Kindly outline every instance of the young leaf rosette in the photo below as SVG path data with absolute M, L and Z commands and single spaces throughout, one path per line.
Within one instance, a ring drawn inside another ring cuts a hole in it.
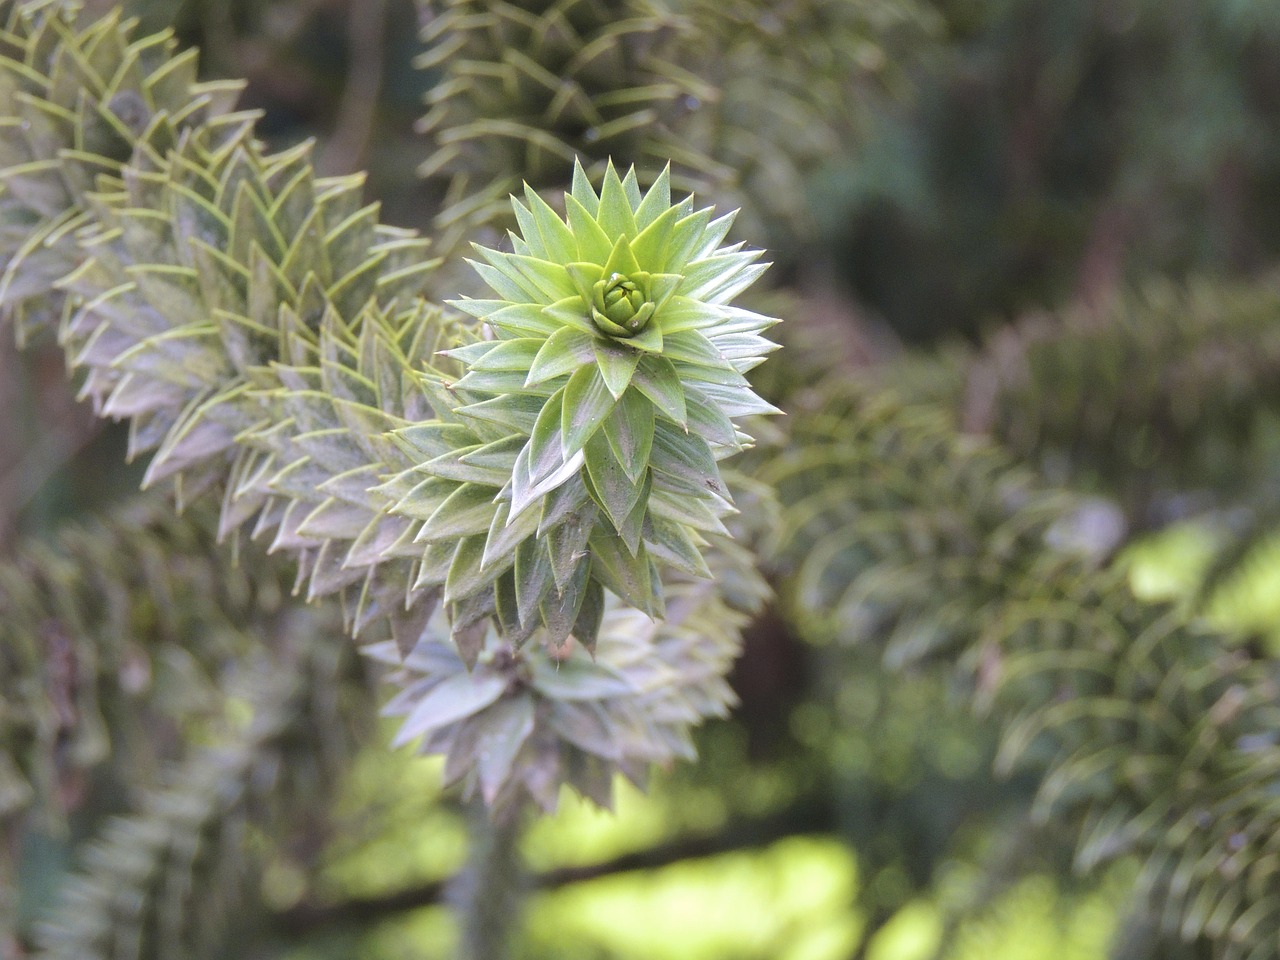
M 448 387 L 461 404 L 452 411 L 463 422 L 503 423 L 518 432 L 505 449 L 515 451 L 509 480 L 494 497 L 510 526 L 525 517 L 578 517 L 584 540 L 573 556 L 576 576 L 555 578 L 607 588 L 653 617 L 663 611 L 658 562 L 696 576 L 709 576 L 702 554 L 706 535 L 725 533 L 721 518 L 734 509 L 717 463 L 751 442 L 734 420 L 778 411 L 754 393 L 744 375 L 777 346 L 761 336 L 776 320 L 729 303 L 764 271 L 759 251 L 721 245 L 735 217 L 695 208 L 692 197 L 673 203 L 667 170 L 643 193 L 633 168 L 621 177 L 610 164 L 597 194 L 578 165 L 562 216 L 530 189 L 513 203 L 521 234 L 510 234 L 511 252 L 476 247 L 480 259 L 472 263 L 496 298 L 455 300 L 452 305 L 483 321 L 490 336 L 447 352 L 467 373 Z

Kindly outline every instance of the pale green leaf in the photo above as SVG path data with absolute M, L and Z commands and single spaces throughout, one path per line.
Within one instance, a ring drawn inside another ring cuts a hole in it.
M 613 242 L 583 205 L 573 195 L 566 196 L 566 210 L 571 228 L 578 245 L 578 260 L 603 264 L 607 259 L 613 247 Z
M 639 552 L 648 508 L 648 501 L 652 488 L 652 474 L 646 471 L 639 485 L 639 491 L 634 505 L 622 524 L 616 528 L 619 536 L 630 552 L 635 555 Z
M 541 480 L 561 467 L 566 459 L 560 434 L 564 406 L 565 390 L 561 388 L 547 400 L 533 428 L 527 448 L 527 469 L 530 482 L 535 485 Z
M 466 536 L 458 542 L 445 582 L 444 602 L 453 603 L 470 596 L 489 584 L 499 571 L 485 568 L 482 561 L 485 547 L 486 536 Z
M 537 338 L 519 338 L 511 340 L 499 341 L 489 350 L 478 356 L 470 362 L 471 369 L 482 371 L 528 371 L 535 358 L 545 341 Z
M 625 341 L 630 348 L 650 354 L 660 354 L 663 350 L 663 340 L 660 325 L 656 323 L 651 323 L 642 330 Z
M 607 278 L 615 274 L 630 276 L 641 272 L 643 268 L 637 260 L 625 235 L 617 235 L 617 240 L 613 244 L 604 265 L 603 276 Z
M 482 795 L 486 804 L 493 806 L 509 778 L 521 750 L 535 728 L 535 704 L 531 697 L 515 697 L 495 704 L 485 717 L 483 727 L 476 739 L 476 766 Z
M 647 469 L 654 436 L 654 405 L 638 390 L 628 390 L 617 404 L 604 426 L 605 434 L 614 455 L 633 483 L 638 483 Z
M 670 181 L 670 164 L 667 164 L 645 194 L 635 211 L 634 218 L 639 229 L 643 231 L 668 210 L 677 208 L 671 206 Z
M 571 186 L 570 196 L 582 206 L 589 217 L 594 217 L 599 207 L 599 199 L 591 185 L 588 177 L 579 160 L 575 158 Z
M 600 204 L 596 218 L 605 234 L 620 240 L 636 236 L 637 232 L 632 205 L 615 168 L 609 163 L 604 176 L 600 196 Z
M 650 272 L 663 272 L 667 267 L 667 244 L 673 229 L 680 215 L 679 208 L 669 207 L 655 219 L 643 227 L 640 232 L 631 242 L 631 248 L 637 260 Z
M 575 371 L 586 364 L 593 363 L 595 356 L 594 344 L 598 338 L 592 334 L 570 327 L 562 327 L 544 341 L 531 363 L 527 367 L 526 385 L 535 385 Z
M 670 273 L 684 273 L 690 261 L 697 253 L 700 248 L 703 235 L 711 220 L 712 210 L 702 209 L 681 218 L 676 222 L 665 246 L 666 261 L 665 268 Z
M 580 367 L 570 378 L 563 391 L 561 426 L 561 439 L 563 456 L 567 459 L 580 450 L 604 423 L 617 402 L 605 383 L 600 371 L 595 365 Z
M 575 295 L 544 307 L 544 313 L 553 320 L 557 326 L 569 326 L 594 336 L 598 334 L 596 328 L 589 318 L 589 310 L 584 300 L 580 297 Z
M 552 334 L 563 325 L 548 313 L 548 309 L 545 305 L 534 303 L 520 303 L 516 304 L 504 304 L 502 308 L 484 315 L 486 322 L 496 330 L 517 337 L 545 337 Z
M 574 657 L 562 662 L 553 662 L 546 658 L 538 658 L 532 665 L 532 687 L 551 702 L 566 701 L 607 701 L 612 698 L 634 694 L 634 689 L 622 673 L 613 669 L 602 663 L 591 661 L 584 657 Z
M 672 296 L 656 317 L 663 330 L 664 338 L 688 330 L 715 327 L 724 321 L 724 308 L 682 296 Z
M 562 264 L 529 256 L 495 251 L 485 247 L 473 245 L 487 260 L 505 274 L 532 291 L 532 295 L 529 299 L 535 302 L 549 303 L 575 294 L 575 288 Z
M 510 511 L 510 502 L 500 500 L 489 530 L 481 561 L 483 567 L 491 573 L 499 573 L 508 568 L 514 561 L 516 547 L 525 539 L 535 536 L 539 523 L 538 511 L 526 510 L 512 517 Z
M 649 399 L 661 413 L 679 425 L 687 428 L 687 412 L 683 386 L 673 364 L 665 358 L 656 356 L 646 356 L 641 359 L 633 376 L 632 384 Z
M 473 715 L 494 703 L 501 697 L 507 685 L 506 679 L 500 675 L 492 673 L 473 675 L 459 672 L 449 677 L 429 690 L 411 710 L 392 743 L 393 747 L 403 746 L 434 730 Z
M 626 390 L 641 356 L 640 352 L 629 348 L 623 343 L 595 337 L 593 342 L 596 364 L 609 391 L 615 399 L 621 398 Z
M 566 264 L 566 269 L 575 286 L 576 291 L 583 299 L 584 306 L 591 301 L 594 285 L 604 277 L 604 264 L 576 261 Z
M 543 249 L 547 258 L 566 265 L 577 257 L 577 244 L 571 230 L 547 203 L 525 183 L 525 198 L 542 242 Z
M 495 489 L 490 486 L 472 483 L 463 483 L 441 503 L 429 518 L 417 536 L 417 540 L 431 542 L 478 534 L 487 533 L 497 508 L 494 502 Z

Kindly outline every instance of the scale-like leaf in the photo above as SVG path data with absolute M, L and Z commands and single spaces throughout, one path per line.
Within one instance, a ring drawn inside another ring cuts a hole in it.
M 616 459 L 633 483 L 638 483 L 648 467 L 654 434 L 654 413 L 652 403 L 638 390 L 629 390 L 622 397 L 604 424 L 605 435 Z
M 566 459 L 578 452 L 603 425 L 616 404 L 616 399 L 606 385 L 599 369 L 593 366 L 584 366 L 572 375 L 565 387 L 562 405 L 561 438 L 563 454 Z

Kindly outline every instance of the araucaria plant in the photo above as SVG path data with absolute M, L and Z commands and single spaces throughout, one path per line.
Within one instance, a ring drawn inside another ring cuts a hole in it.
M 732 697 L 722 679 L 735 645 L 725 642 L 766 594 L 748 559 L 725 555 L 734 495 L 718 463 L 750 441 L 733 419 L 778 411 L 753 392 L 744 375 L 775 347 L 759 333 L 777 321 L 728 302 L 760 274 L 759 252 L 719 246 L 734 218 L 695 208 L 692 197 L 673 203 L 666 172 L 643 194 L 632 170 L 622 177 L 609 165 L 598 195 L 578 166 L 563 218 L 532 190 L 513 203 L 520 229 L 507 253 L 478 246 L 474 266 L 496 298 L 452 301 L 483 324 L 460 333 L 468 342 L 441 352 L 464 372 L 424 378 L 437 418 L 395 430 L 392 438 L 414 465 L 382 486 L 391 513 L 419 519 L 423 570 L 441 581 L 457 651 L 428 640 L 411 653 L 401 680 L 408 685 L 389 712 L 408 715 L 400 739 L 424 735 L 424 748 L 448 753 L 450 778 L 465 778 L 492 803 L 519 787 L 550 808 L 562 779 L 605 804 L 615 769 L 642 783 L 648 761 L 691 755 L 687 722 L 722 710 Z M 708 582 L 735 566 L 750 601 L 736 612 Z M 594 702 L 608 737 L 583 739 L 579 708 L 565 703 Z M 456 746 L 480 738 L 499 747 L 500 762 L 481 764 Z M 684 602 L 667 614 L 664 580 Z M 382 648 L 393 663 L 399 656 L 390 643 Z M 521 650 L 531 638 L 544 649 Z
M 742 625 L 767 594 L 749 554 L 727 542 L 734 497 L 718 463 L 750 441 L 734 420 L 776 410 L 753 393 L 744 376 L 774 346 L 759 335 L 774 320 L 728 303 L 763 271 L 756 251 L 721 245 L 733 219 L 671 197 L 667 172 L 642 192 L 634 172 L 607 170 L 597 194 L 579 167 L 561 217 L 532 190 L 514 205 L 521 232 L 509 253 L 482 249 L 478 269 L 496 298 L 455 303 L 479 321 L 463 324 L 432 303 L 432 261 L 421 238 L 377 223 L 377 209 L 360 203 L 358 178 L 316 178 L 305 146 L 273 155 L 252 137 L 252 115 L 226 113 L 228 87 L 195 84 L 192 56 L 175 56 L 167 38 L 133 43 L 128 22 L 86 19 L 73 7 L 37 0 L 3 5 L 10 58 L 0 62 L 0 98 L 12 161 L 3 200 L 1 308 L 31 339 L 53 326 L 101 415 L 131 420 L 131 455 L 151 454 L 146 484 L 174 481 L 180 501 L 220 501 L 219 537 L 236 538 L 244 528 L 294 558 L 308 598 L 341 597 L 348 630 L 392 667 L 401 690 L 388 709 L 406 716 L 401 738 L 447 757 L 445 773 L 510 819 L 529 797 L 552 808 L 564 783 L 607 805 L 615 771 L 643 783 L 649 763 L 692 756 L 689 726 L 724 712 L 733 697 L 724 680 Z M 23 738 L 21 721 L 11 728 L 10 749 Z
M 777 410 L 754 394 L 744 375 L 775 346 L 759 334 L 775 320 L 728 303 L 759 275 L 758 252 L 719 246 L 734 218 L 695 208 L 691 197 L 672 204 L 666 173 L 642 196 L 633 170 L 621 178 L 610 165 L 598 196 L 579 167 L 562 218 L 532 190 L 514 204 L 522 235 L 512 235 L 511 253 L 478 247 L 475 267 L 496 298 L 456 300 L 453 305 L 478 318 L 492 335 L 445 352 L 464 366 L 464 377 L 439 381 L 441 421 L 400 430 L 399 437 L 424 456 L 447 448 L 418 469 L 435 477 L 396 506 L 425 514 L 422 501 L 432 505 L 423 538 L 460 540 L 446 578 L 445 598 L 456 604 L 489 592 L 504 635 L 517 643 L 545 627 L 544 642 L 557 646 L 570 635 L 593 650 L 606 589 L 655 618 L 663 616 L 662 569 L 708 578 L 704 538 L 727 533 L 722 520 L 733 502 L 717 463 L 750 441 L 733 419 Z
M 939 877 L 971 876 L 975 905 L 1044 866 L 1137 879 L 1120 949 L 1126 960 L 1272 960 L 1280 954 L 1280 701 L 1275 637 L 1231 623 L 1218 600 L 1276 557 L 1280 293 L 1274 280 L 1151 282 L 1003 328 L 995 339 L 931 352 L 886 344 L 812 285 L 840 264 L 840 242 L 876 247 L 871 293 L 918 251 L 929 282 L 906 299 L 930 312 L 997 273 L 1049 259 L 1072 170 L 1098 167 L 1055 152 L 1085 116 L 1113 117 L 1127 66 L 1115 52 L 1141 35 L 1141 75 L 1232 37 L 1203 83 L 1228 131 L 1276 102 L 1262 58 L 1280 39 L 1267 17 L 1218 15 L 1239 0 L 1182 0 L 1215 29 L 1137 9 L 1121 37 L 1097 5 L 916 0 L 419 0 L 426 99 L 417 231 L 387 225 L 359 175 L 321 176 L 312 144 L 267 145 L 234 80 L 204 80 L 195 53 L 94 0 L 0 0 L 0 330 L 26 351 L 21 370 L 67 367 L 82 400 L 127 428 L 104 439 L 145 466 L 141 492 L 110 512 L 0 542 L 0 954 L 47 960 L 201 960 L 293 950 L 278 941 L 313 924 L 445 899 L 456 909 L 459 960 L 504 960 L 521 892 L 603 871 L 821 832 L 857 856 L 856 918 L 779 950 L 879 951 L 874 931 L 912 903 L 964 904 L 935 892 Z M 708 743 L 742 745 L 683 772 L 718 784 L 668 782 L 678 800 L 671 845 L 522 882 L 518 842 L 525 825 L 573 793 L 607 808 L 617 787 L 696 758 L 694 729 L 736 704 L 728 678 L 748 625 L 772 603 L 742 677 L 743 724 L 707 729 Z M 380 756 L 379 709 L 443 787 L 427 819 L 468 820 L 468 861 L 449 889 L 381 889 L 335 905 L 325 865 L 354 789 L 362 825 L 391 805 L 413 758 Z M 1136 594 L 1126 548 L 1140 533 L 1191 515 L 1217 552 L 1201 585 L 1173 603 Z M 1105 76 L 1019 47 L 1008 76 L 1040 76 L 998 111 L 967 72 L 989 18 L 1003 37 L 1106 38 Z M 995 184 L 997 222 L 1033 225 L 1036 257 L 980 257 L 981 271 L 953 273 L 937 223 L 977 223 L 953 194 L 971 180 Z M 1133 204 L 1134 166 L 1099 210 L 1081 283 L 1138 269 L 1137 234 L 1181 205 Z M 1275 150 L 1238 148 L 1201 157 L 1226 212 L 1274 181 Z M 1008 120 L 1018 190 L 971 172 L 973 131 L 954 119 L 963 103 L 982 114 L 984 145 Z M 919 136 L 906 113 L 875 98 L 958 64 L 963 75 L 944 99 L 919 102 L 945 141 Z M 215 27 L 291 4 L 209 0 Z M 12 469 L 0 462 L 0 534 L 18 512 Z M 958 38 L 970 53 L 913 59 L 902 48 Z M 1223 111 L 1225 63 L 1242 64 L 1239 112 Z M 362 746 L 384 766 L 357 782 L 347 761 Z M 770 363 L 772 312 L 802 321 L 778 329 L 789 348 Z M 765 271 L 760 245 L 780 260 L 773 290 L 749 289 Z M 1243 244 L 1248 266 L 1279 242 L 1264 230 Z M 354 54 L 351 90 L 371 97 L 370 64 Z M 783 757 L 766 776 L 745 765 L 763 753 Z M 881 289 L 886 312 L 901 298 L 896 280 Z M 377 21 L 383 4 L 344 0 Z M 39 435 L 40 453 L 76 445 Z M 990 767 L 1020 775 L 993 787 Z

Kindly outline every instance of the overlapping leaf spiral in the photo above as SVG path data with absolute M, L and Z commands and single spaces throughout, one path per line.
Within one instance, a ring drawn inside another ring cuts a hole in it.
M 421 172 L 444 186 L 445 202 L 436 223 L 444 249 L 482 224 L 508 219 L 507 198 L 524 180 L 538 190 L 566 188 L 575 161 L 582 161 L 598 177 L 611 155 L 639 165 L 647 183 L 670 161 L 686 176 L 707 171 L 712 165 L 678 129 L 679 119 L 715 93 L 694 74 L 679 65 L 673 44 L 688 24 L 672 10 L 645 0 L 551 0 L 484 2 L 477 0 L 421 0 L 427 50 L 419 64 L 440 71 L 421 125 L 433 149 Z
M 246 918 L 257 912 L 262 851 L 258 830 L 284 837 L 302 810 L 322 808 L 335 794 L 353 746 L 353 735 L 367 733 L 364 710 L 353 711 L 342 690 L 350 681 L 354 658 L 337 628 L 332 609 L 292 609 L 284 616 L 271 654 L 262 648 L 245 660 L 239 688 L 232 691 L 252 713 L 241 727 L 222 731 L 213 743 L 195 749 L 160 780 L 129 815 L 112 819 L 92 843 L 40 931 L 40 957 L 50 960 L 183 960 L 219 956 L 232 941 L 242 950 Z
M 299 583 L 310 596 L 341 595 L 351 630 L 364 637 L 386 620 L 401 652 L 438 640 L 433 611 L 442 599 L 461 662 L 475 663 L 494 626 L 513 644 L 535 634 L 555 649 L 572 633 L 591 646 L 605 609 L 605 586 L 657 614 L 661 598 L 653 559 L 705 576 L 703 533 L 721 534 L 729 500 L 714 460 L 743 442 L 728 417 L 764 410 L 740 376 L 769 346 L 755 333 L 769 322 L 725 303 L 758 272 L 755 253 L 716 249 L 730 221 L 670 200 L 665 176 L 643 204 L 633 177 L 608 176 L 603 198 L 581 181 L 574 202 L 604 213 L 591 222 L 610 250 L 596 256 L 594 233 L 574 258 L 602 275 L 611 250 L 655 244 L 668 228 L 688 249 L 660 252 L 682 275 L 651 262 L 648 281 L 632 270 L 645 298 L 658 297 L 631 345 L 600 350 L 641 350 L 661 361 L 663 420 L 640 389 L 617 389 L 629 409 L 648 412 L 626 423 L 651 436 L 642 456 L 591 460 L 611 473 L 608 480 L 574 468 L 536 491 L 519 467 L 525 449 L 551 449 L 528 408 L 567 388 L 568 369 L 527 387 L 528 372 L 485 370 L 483 361 L 498 344 L 443 319 L 423 296 L 434 263 L 420 237 L 378 224 L 377 208 L 361 203 L 359 178 L 315 178 L 306 145 L 272 155 L 253 139 L 251 115 L 218 112 L 200 92 L 185 113 L 146 112 L 136 137 L 96 160 L 93 181 L 72 178 L 44 208 L 12 205 L 0 212 L 15 242 L 3 250 L 2 266 L 14 275 L 41 246 L 59 246 L 60 338 L 100 413 L 130 420 L 130 454 L 150 454 L 147 484 L 173 480 L 181 504 L 212 492 L 221 496 L 223 537 L 247 528 L 300 559 Z M 69 60 L 79 65 L 104 35 L 130 44 L 127 24 L 102 33 L 69 14 L 19 76 Z M 724 697 L 720 679 L 695 670 L 683 697 L 717 712 Z M 79 157 L 59 140 L 28 139 L 43 171 Z M 705 623 L 719 649 L 733 649 L 736 620 Z M 15 8 L 14 22 L 30 25 L 58 11 L 39 2 Z M 621 317 L 616 290 L 600 290 L 600 315 Z M 30 98 L 15 96 L 8 106 L 23 123 Z M 578 381 L 605 382 L 594 359 Z M 551 416 L 560 458 L 569 439 Z M 491 323 L 509 350 L 513 328 Z M 80 81 L 94 90 L 112 87 L 97 75 Z M 531 234 L 519 256 L 528 257 L 542 241 Z M 635 229 L 637 216 L 654 226 L 646 240 Z M 37 285 L 14 294 L 18 305 L 38 293 Z M 673 328 L 682 296 L 684 334 Z M 4 172 L 24 185 L 22 164 Z M 631 506 L 618 511 L 624 479 Z M 548 782 L 571 776 L 553 764 Z M 78 121 L 65 127 L 73 142 L 82 132 Z M 629 380 L 646 381 L 637 358 Z M 129 49 L 168 51 L 140 40 Z M 670 643 L 652 655 L 679 657 Z M 603 432 L 577 442 L 606 444 Z
M 610 165 L 598 196 L 579 166 L 563 219 L 530 190 L 515 211 L 523 230 L 510 253 L 478 248 L 485 262 L 474 264 L 496 299 L 454 301 L 454 305 L 482 320 L 494 336 L 447 352 L 466 367 L 465 377 L 443 385 L 461 403 L 451 412 L 460 422 L 428 424 L 399 432 L 406 442 L 438 456 L 419 469 L 436 477 L 403 499 L 397 508 L 439 512 L 427 521 L 427 536 L 444 537 L 444 529 L 469 538 L 453 557 L 445 594 L 457 602 L 489 590 L 505 634 L 517 641 L 546 626 L 555 645 L 570 631 L 591 648 L 606 588 L 653 617 L 662 615 L 661 564 L 694 576 L 709 575 L 701 556 L 707 535 L 721 534 L 731 501 L 716 462 L 749 443 L 732 418 L 778 411 L 755 394 L 744 376 L 775 347 L 759 334 L 776 320 L 728 304 L 764 270 L 755 251 L 719 246 L 733 219 L 694 209 L 691 197 L 672 204 L 666 173 L 643 195 L 633 169 L 621 178 Z M 450 514 L 467 519 L 456 531 L 441 524 Z
M 786 507 L 779 557 L 789 576 L 787 597 L 794 621 L 816 638 L 877 644 L 889 665 L 947 663 L 981 709 L 992 710 L 1003 727 L 999 765 L 1030 768 L 1042 776 L 1036 813 L 1072 824 L 1078 832 L 1077 862 L 1083 869 L 1131 853 L 1143 864 L 1139 895 L 1149 898 L 1168 936 L 1191 941 L 1207 937 L 1224 958 L 1271 957 L 1280 926 L 1280 910 L 1270 893 L 1276 881 L 1274 779 L 1278 701 L 1273 662 L 1253 660 L 1236 638 L 1214 634 L 1176 609 L 1135 599 L 1124 569 L 1105 565 L 1111 541 L 1090 537 L 1090 501 L 1046 488 L 991 443 L 956 434 L 946 411 L 836 381 L 813 393 L 811 408 L 794 410 L 795 443 L 765 471 Z
M 373 653 L 401 670 L 396 681 L 404 688 L 386 711 L 405 718 L 397 741 L 421 740 L 420 750 L 446 756 L 445 778 L 482 797 L 491 808 L 507 809 L 529 799 L 548 811 L 557 806 L 560 785 L 565 783 L 603 807 L 610 806 L 614 776 L 619 772 L 643 789 L 651 763 L 694 756 L 689 730 L 707 717 L 723 717 L 736 700 L 724 677 L 738 652 L 737 634 L 770 596 L 749 548 L 726 537 L 717 537 L 708 559 L 716 580 L 681 578 L 668 588 L 667 616 L 658 623 L 612 598 L 602 612 L 595 656 L 571 639 L 553 651 L 515 647 L 493 629 L 484 636 L 476 663 L 468 667 L 442 629 L 438 639 L 422 641 L 404 660 L 390 643 Z M 767 527 L 769 493 L 756 485 L 746 496 L 756 505 L 754 526 Z
M 32 809 L 55 824 L 62 817 L 62 785 L 105 762 L 114 749 L 143 771 L 159 746 L 141 733 L 147 722 L 121 723 L 110 733 L 106 717 L 149 716 L 157 696 L 184 720 L 206 707 L 222 662 L 251 648 L 243 631 L 277 613 L 290 584 L 285 566 L 262 561 L 252 579 L 222 552 L 212 550 L 214 519 L 209 510 L 194 511 L 188 518 L 175 518 L 169 505 L 152 498 L 109 519 L 64 528 L 49 543 L 29 543 L 0 566 L 0 606 L 6 612 L 0 624 L 0 752 L 0 824 Z
M 140 142 L 162 151 L 181 129 L 199 126 L 228 112 L 243 84 L 229 81 L 197 82 L 195 52 L 176 53 L 174 37 L 166 33 L 138 39 L 118 12 L 93 21 L 80 16 L 77 4 L 50 0 L 0 1 L 0 169 L 5 170 L 0 192 L 0 317 L 13 323 L 20 338 L 56 323 L 62 311 L 62 299 L 51 292 L 53 284 L 83 259 L 68 235 L 88 221 L 83 199 L 102 175 L 114 175 Z

